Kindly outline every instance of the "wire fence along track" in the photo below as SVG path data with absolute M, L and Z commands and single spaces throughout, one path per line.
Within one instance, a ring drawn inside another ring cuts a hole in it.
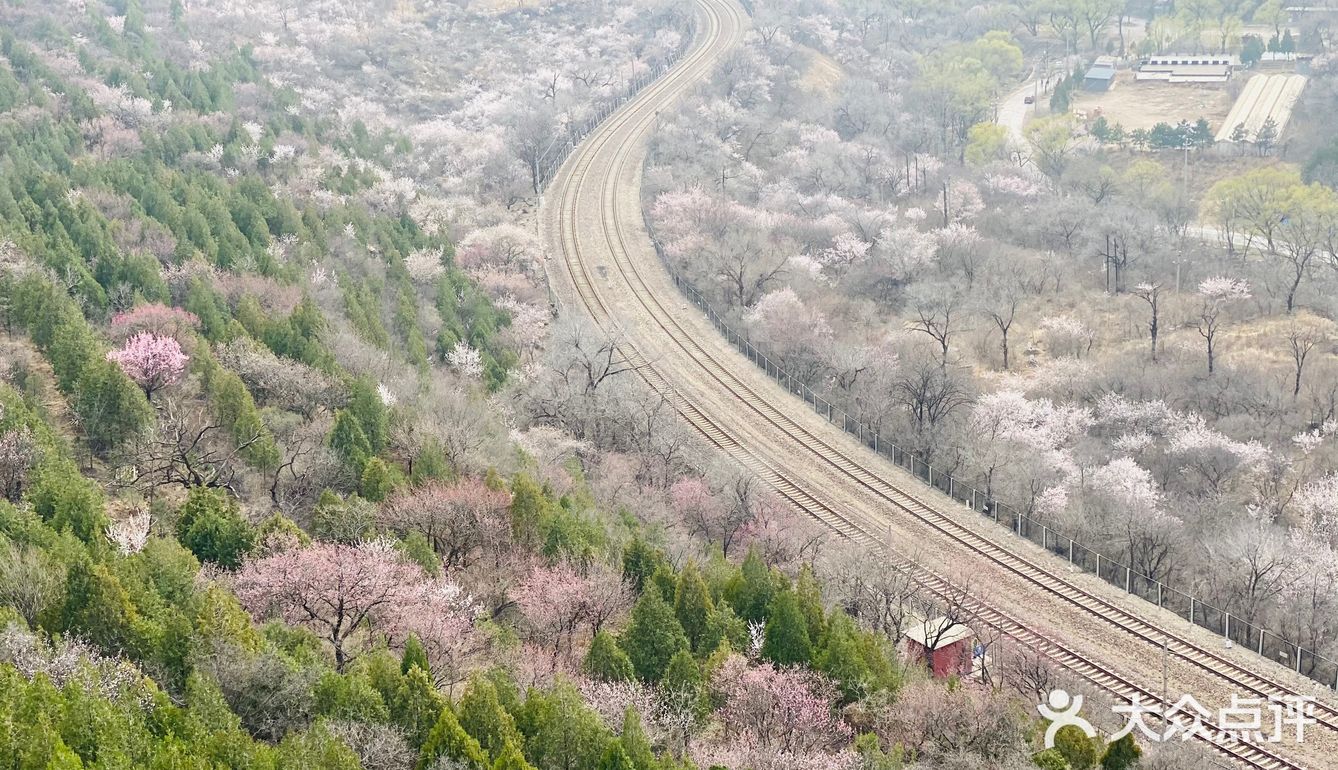
M 1171 611 L 1193 623 L 1228 639 L 1234 644 L 1287 667 L 1331 689 L 1338 689 L 1338 662 L 1278 634 L 1133 569 L 1125 564 L 1079 542 L 1073 537 L 990 496 L 949 473 L 937 469 L 883 435 L 880 429 L 870 426 L 817 393 L 777 364 L 766 348 L 730 326 L 688 278 L 682 276 L 663 251 L 658 241 L 652 238 L 658 257 L 680 291 L 704 313 L 716 328 L 734 346 L 786 390 L 866 446 L 949 497 L 1085 571 L 1126 592 Z M 929 507 L 916 499 L 916 504 L 937 516 Z
M 1277 662 L 1332 689 L 1338 689 L 1338 663 L 1287 638 L 1198 599 L 1080 543 L 1076 539 L 1001 502 L 946 472 L 940 471 L 882 435 L 880 428 L 873 428 L 821 396 L 777 365 L 763 347 L 729 326 L 693 284 L 680 274 L 652 237 L 658 257 L 681 291 L 709 317 L 714 326 L 740 351 L 778 383 L 810 405 L 813 410 L 917 478 L 1012 531 L 1116 587 L 1173 612 L 1268 659 Z M 695 22 L 690 18 L 683 28 L 684 43 L 660 65 L 630 82 L 627 92 L 601 107 L 595 117 L 572 130 L 555 155 L 542 167 L 538 181 L 542 190 L 549 184 L 566 159 L 592 130 L 602 125 L 609 116 L 676 65 L 695 40 Z M 753 13 L 751 0 L 739 0 L 749 15 Z
M 686 400 L 672 387 L 632 344 L 620 344 L 622 354 L 651 386 L 664 395 L 703 435 L 758 474 L 791 503 L 822 520 L 847 537 L 867 544 L 879 542 L 866 526 L 853 522 L 805 491 L 740 444 L 727 431 Z M 564 257 L 576 291 L 587 310 L 602 326 L 617 328 L 617 323 L 594 288 L 592 277 L 576 246 L 576 228 L 573 196 L 587 180 L 595 151 L 638 113 L 634 108 L 613 117 L 604 136 L 575 161 L 562 200 L 562 233 Z M 1136 693 L 1151 695 L 1123 679 L 1004 617 L 1001 613 L 976 602 L 978 616 L 1021 644 L 1040 650 L 1065 667 L 1123 698 Z M 610 231 L 608 217 L 601 218 L 605 237 L 612 246 L 618 269 L 633 287 L 642 284 L 637 297 L 667 334 L 681 346 L 683 330 L 671 320 L 663 321 L 665 310 L 649 292 L 640 275 L 628 261 L 620 231 Z M 1229 740 L 1222 744 L 1210 740 L 1220 753 L 1252 767 L 1297 767 L 1260 746 Z M 756 409 L 760 406 L 775 410 L 751 391 L 743 392 L 720 377 L 732 379 L 712 358 L 707 368 L 718 382 Z M 901 561 L 901 568 L 914 570 L 917 581 L 942 595 L 950 584 L 926 570 Z M 666 82 L 673 84 L 706 61 L 704 44 Z M 629 153 L 626 145 L 613 151 L 625 161 Z M 611 176 L 605 175 L 601 194 L 607 196 Z M 708 6 L 711 24 L 718 27 L 719 19 Z
M 694 286 L 676 270 L 655 243 L 662 262 L 680 291 L 695 304 L 728 341 L 786 390 L 804 401 L 818 414 L 860 440 L 862 444 L 968 508 L 1021 536 L 1114 586 L 1176 614 L 1270 660 L 1276 661 L 1332 689 L 1338 686 L 1338 663 L 1268 630 L 1141 573 L 1118 561 L 1082 544 L 1049 525 L 1021 513 L 946 472 L 939 471 L 813 391 L 776 364 L 764 348 L 730 326 Z M 915 504 L 938 516 L 928 506 L 916 500 Z
M 676 285 L 736 348 L 795 396 L 799 396 L 832 424 L 838 425 L 873 450 L 960 503 L 1002 525 L 1115 586 L 1172 611 L 1255 652 L 1266 655 L 1271 648 L 1281 650 L 1280 659 L 1302 659 L 1332 665 L 1329 661 L 1232 615 L 1138 573 L 991 499 L 947 474 L 941 474 L 890 442 L 880 441 L 877 433 L 867 433 L 863 425 L 792 379 L 744 336 L 728 326 L 692 285 L 663 260 Z M 1150 642 L 1158 643 L 1169 634 L 1143 621 L 1049 573 L 1044 568 L 999 547 L 959 525 L 928 504 L 889 485 L 835 449 L 822 442 L 831 462 L 853 467 L 852 475 L 873 492 L 939 529 L 952 528 L 953 538 L 1034 582 L 1044 582 L 1052 590 L 1098 614 L 1118 618 L 1119 625 Z M 1246 670 L 1220 656 L 1185 642 L 1174 642 L 1171 649 L 1181 657 L 1206 665 L 1235 667 L 1259 691 L 1290 691 L 1285 687 Z M 1313 676 L 1314 670 L 1303 666 L 1300 672 L 1332 688 L 1333 682 Z M 1338 710 L 1317 704 L 1328 711 L 1334 727 L 1338 730 Z

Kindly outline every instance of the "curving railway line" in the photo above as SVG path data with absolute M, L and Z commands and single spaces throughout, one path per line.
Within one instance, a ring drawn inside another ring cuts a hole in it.
M 948 557 L 983 565 L 1018 592 L 1041 597 L 1062 616 L 1066 633 L 1075 622 L 1114 632 L 1114 643 L 1061 643 L 1039 629 L 1046 609 L 1039 606 L 1028 616 L 1016 605 L 1006 608 L 969 595 L 963 608 L 1013 642 L 1041 653 L 1059 666 L 1123 700 L 1160 701 L 1149 673 L 1160 654 L 1175 660 L 1177 685 L 1267 699 L 1312 692 L 1259 674 L 1193 640 L 1191 634 L 1158 624 L 1061 576 L 1059 568 L 1000 545 L 954 518 L 955 508 L 908 493 L 889 463 L 867 452 L 827 423 L 810 423 L 782 391 L 761 378 L 748 361 L 720 342 L 714 329 L 686 306 L 655 256 L 641 219 L 640 176 L 647 138 L 659 114 L 710 73 L 715 61 L 740 42 L 748 24 L 742 9 L 731 0 L 698 0 L 698 38 L 677 65 L 613 114 L 575 149 L 550 186 L 541 215 L 553 253 L 561 255 L 560 269 L 553 271 L 554 288 L 563 306 L 585 312 L 604 330 L 620 334 L 619 350 L 645 380 L 711 443 L 759 476 L 789 502 L 850 539 L 886 554 L 893 567 L 905 571 L 927 590 L 945 599 L 963 596 L 949 580 L 899 552 L 889 542 L 892 526 L 902 527 L 907 539 L 926 531 Z M 1249 742 L 1205 733 L 1199 737 L 1237 766 L 1256 768 L 1338 768 L 1338 709 L 1320 700 L 1314 713 L 1321 739 L 1312 747 Z

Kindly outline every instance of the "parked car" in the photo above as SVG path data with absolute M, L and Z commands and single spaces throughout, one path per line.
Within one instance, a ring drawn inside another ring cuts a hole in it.
M 1030 105 L 1035 103 L 1035 96 L 1026 96 L 1024 99 L 1024 104 Z

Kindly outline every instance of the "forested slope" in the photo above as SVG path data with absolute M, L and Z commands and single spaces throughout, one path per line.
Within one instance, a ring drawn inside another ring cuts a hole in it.
M 836 550 L 745 473 L 718 465 L 668 408 L 632 382 L 609 340 L 574 322 L 551 323 L 526 201 L 542 151 L 681 43 L 682 13 L 667 3 L 600 9 L 578 2 L 489 14 L 441 4 L 195 3 L 119 0 L 109 3 L 0 3 L 0 628 L 0 768 L 579 768 L 584 770 L 1027 767 L 1040 746 L 1029 693 L 930 679 L 899 648 L 907 628 L 942 609 L 872 557 Z M 386 52 L 408 39 L 440 69 L 414 79 Z M 491 74 L 475 60 L 497 38 L 517 49 Z M 1106 750 L 1079 737 L 1063 745 L 1076 758 Z M 489 75 L 520 83 L 499 96 Z

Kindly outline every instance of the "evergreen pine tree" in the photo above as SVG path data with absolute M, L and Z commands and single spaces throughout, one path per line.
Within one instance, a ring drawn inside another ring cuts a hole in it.
M 1101 770 L 1130 770 L 1136 766 L 1142 754 L 1141 750 L 1133 738 L 1132 734 L 1127 734 L 1109 744 L 1101 760 Z
M 665 563 L 658 566 L 652 575 L 646 587 L 657 589 L 664 601 L 673 606 L 677 587 L 678 579 L 673 569 Z
M 772 573 L 755 549 L 750 548 L 742 564 L 739 575 L 733 580 L 728 593 L 730 602 L 737 614 L 746 621 L 759 622 L 765 619 L 768 607 L 776 590 L 775 580 Z
M 515 742 L 508 740 L 498 753 L 491 770 L 535 770 L 527 761 Z
M 1056 735 L 1054 748 L 1063 756 L 1072 770 L 1091 770 L 1096 767 L 1099 759 L 1102 755 L 1102 750 L 1100 738 L 1090 738 L 1079 728 L 1071 725 L 1060 728 Z
M 644 590 L 645 583 L 661 564 L 665 561 L 663 555 L 644 541 L 638 534 L 624 547 L 622 559 L 622 573 L 624 580 L 630 583 L 634 590 L 639 594 Z
M 439 757 L 445 756 L 459 763 L 469 770 L 488 770 L 489 764 L 480 744 L 461 727 L 455 715 L 448 707 L 441 711 L 437 721 L 423 744 L 416 770 L 429 770 Z
M 389 414 L 376 385 L 366 378 L 359 378 L 350 385 L 349 399 L 347 410 L 357 421 L 367 439 L 371 454 L 379 454 L 385 449 L 389 432 Z
M 378 457 L 373 457 L 365 465 L 361 476 L 359 485 L 361 496 L 370 502 L 383 502 L 393 490 L 395 483 L 394 475 L 385 462 Z
M 661 688 L 669 697 L 675 699 L 688 710 L 696 711 L 699 705 L 704 683 L 700 665 L 687 650 L 682 650 L 674 654 L 661 681 Z
M 358 420 L 345 410 L 338 410 L 335 414 L 334 423 L 329 438 L 329 445 L 344 463 L 346 467 L 361 477 L 364 468 L 372 454 L 371 446 Z
M 458 705 L 458 721 L 465 730 L 478 741 L 481 747 L 492 756 L 498 757 L 507 744 L 522 745 L 522 740 L 511 715 L 501 706 L 496 689 L 490 681 L 480 676 L 475 676 L 471 680 L 465 693 Z
M 612 738 L 602 719 L 585 702 L 580 693 L 569 683 L 560 681 L 547 691 L 530 691 L 517 721 L 526 737 L 527 758 L 537 768 L 595 768 Z
M 738 650 L 746 649 L 748 644 L 748 633 L 747 624 L 735 614 L 733 608 L 725 602 L 720 602 L 710 614 L 705 631 L 697 650 L 699 656 L 709 656 L 723 645 Z
M 645 732 L 640 715 L 634 707 L 629 706 L 625 711 L 619 741 L 622 745 L 623 749 L 632 761 L 637 770 L 656 770 L 657 764 L 650 741 Z
M 58 626 L 60 631 L 73 634 L 86 639 L 109 653 L 115 654 L 132 651 L 135 640 L 135 627 L 139 618 L 126 590 L 116 576 L 103 565 L 79 559 L 69 568 L 66 583 L 66 602 L 61 611 Z
M 854 626 L 846 615 L 837 613 L 834 617 L 821 649 L 815 657 L 814 667 L 832 678 L 841 690 L 843 701 L 847 703 L 857 701 L 868 692 L 871 676 L 862 654 Z
M 598 770 L 637 770 L 636 766 L 618 741 L 614 741 L 609 744 L 598 765 Z
M 636 676 L 630 659 L 611 634 L 601 630 L 594 638 L 583 662 L 583 669 L 586 675 L 594 680 L 610 682 L 631 680 Z
M 401 673 L 407 675 L 412 668 L 417 667 L 421 669 L 430 676 L 431 672 L 430 664 L 425 650 L 416 634 L 410 634 L 406 641 L 401 661 Z
M 762 650 L 762 656 L 781 666 L 809 664 L 812 657 L 812 644 L 808 634 L 806 621 L 793 591 L 785 590 L 776 594 L 769 611 L 765 629 L 765 638 Z
M 695 563 L 690 560 L 679 573 L 674 600 L 674 610 L 693 650 L 700 651 L 700 644 L 708 629 L 709 620 L 714 608 L 710 593 Z
M 256 530 L 241 515 L 234 501 L 222 490 L 196 486 L 191 489 L 179 512 L 177 527 L 178 540 L 199 558 L 231 569 L 240 566 L 243 557 L 252 550 L 256 541 Z
M 538 540 L 540 522 L 545 518 L 549 503 L 541 487 L 527 476 L 519 473 L 514 479 L 511 486 L 512 500 L 510 508 L 513 536 L 518 543 L 532 545 Z
M 827 623 L 822 601 L 821 589 L 810 565 L 804 564 L 796 581 L 794 589 L 799 606 L 804 616 L 809 637 L 812 642 L 816 644 L 823 638 L 826 632 Z
M 36 471 L 28 496 L 34 511 L 57 532 L 69 532 L 96 553 L 102 549 L 109 520 L 106 515 L 103 494 L 96 482 L 80 475 L 78 469 L 71 463 L 49 463 Z
M 151 422 L 154 413 L 143 392 L 112 361 L 93 359 L 82 368 L 72 397 L 72 408 L 79 417 L 87 441 L 94 452 L 104 454 L 119 446 Z
M 621 645 L 627 654 L 638 677 L 647 682 L 659 682 L 675 653 L 688 649 L 688 643 L 681 626 L 659 591 L 648 587 L 632 610 L 631 621 L 623 633 Z

